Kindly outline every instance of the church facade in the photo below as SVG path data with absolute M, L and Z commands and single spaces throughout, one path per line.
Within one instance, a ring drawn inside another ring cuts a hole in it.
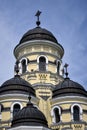
M 15 76 L 12 78 L 6 81 L 1 85 L 0 90 L 0 130 L 4 130 L 11 129 L 11 125 L 15 115 L 16 114 L 25 107 L 28 101 L 28 97 L 30 93 L 31 97 L 31 101 L 37 109 L 39 109 L 45 116 L 48 123 L 48 127 L 51 129 L 56 130 L 87 130 L 87 91 L 78 83 L 71 80 L 68 76 L 67 67 L 68 65 L 63 66 L 62 62 L 62 58 L 64 54 L 64 49 L 62 46 L 51 32 L 44 28 L 41 28 L 40 25 L 39 17 L 38 13 L 41 14 L 39 13 L 41 12 L 37 12 L 37 18 L 36 27 L 30 30 L 24 34 L 19 43 L 14 49 L 14 55 L 16 59 L 15 72 Z M 39 129 L 40 128 L 35 126 L 32 130 L 36 129 L 35 128 Z M 26 128 L 19 127 L 22 129 L 28 129 L 28 125 Z M 32 125 L 32 123 L 31 122 L 31 126 L 29 125 L 30 130 Z M 13 129 L 17 130 L 18 129 L 12 128 Z M 65 72 L 65 77 L 64 75 Z M 43 122 L 42 125 L 43 127 Z

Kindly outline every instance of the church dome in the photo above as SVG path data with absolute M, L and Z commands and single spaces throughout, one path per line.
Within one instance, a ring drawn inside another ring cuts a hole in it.
M 24 44 L 25 42 L 25 44 L 29 44 L 29 41 L 38 40 L 44 40 L 52 42 L 56 45 L 58 45 L 60 47 L 63 54 L 62 55 L 64 54 L 64 49 L 61 44 L 59 44 L 57 40 L 53 34 L 51 32 L 44 28 L 42 28 L 38 26 L 39 27 L 36 27 L 30 30 L 23 35 L 19 43 L 14 49 L 14 54 L 15 54 L 17 50 L 17 46 L 18 47 Z
M 13 117 L 12 126 L 12 127 L 21 126 L 41 126 L 48 127 L 46 118 L 45 117 L 43 113 L 39 110 L 29 101 L 26 107 L 25 107 L 21 110 L 17 112 L 17 114 Z
M 21 44 L 28 41 L 33 40 L 46 40 L 51 41 L 55 43 L 58 43 L 57 40 L 51 32 L 45 29 L 40 27 L 36 27 L 36 28 L 30 30 L 23 35 L 22 39 L 21 39 L 19 44 Z
M 63 81 L 56 85 L 54 90 L 53 91 L 53 98 L 61 96 L 83 96 L 87 97 L 87 93 L 83 86 L 82 86 L 78 83 L 73 81 L 68 78 L 65 78 L 64 81 Z
M 19 93 L 21 92 L 22 93 L 29 93 L 27 94 L 31 93 L 31 95 L 35 96 L 35 92 L 30 83 L 29 83 L 23 79 L 22 78 L 21 79 L 19 75 L 15 75 L 14 77 L 6 81 L 2 84 L 0 88 L 0 92 L 1 94 L 6 93 L 16 93 L 14 92 Z

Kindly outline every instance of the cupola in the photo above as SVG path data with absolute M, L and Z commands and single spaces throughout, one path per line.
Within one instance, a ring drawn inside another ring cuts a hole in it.
M 32 97 L 29 97 L 29 103 L 28 101 L 27 106 L 22 109 L 14 116 L 11 127 L 26 126 L 39 126 L 48 127 L 46 118 L 45 117 L 43 113 L 36 107 L 31 103 L 30 98 Z

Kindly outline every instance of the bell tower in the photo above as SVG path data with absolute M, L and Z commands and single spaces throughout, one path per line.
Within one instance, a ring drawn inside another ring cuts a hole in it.
M 35 16 L 37 16 L 36 27 L 32 29 L 31 29 L 24 34 L 19 43 L 15 48 L 14 51 L 15 58 L 19 61 L 20 74 L 22 78 L 23 78 L 30 83 L 31 83 L 36 92 L 36 96 L 40 99 L 39 100 L 38 106 L 43 113 L 44 113 L 49 123 L 51 122 L 51 120 L 50 113 L 48 112 L 51 108 L 51 106 L 49 100 L 51 99 L 52 95 L 52 91 L 55 85 L 59 83 L 59 82 L 63 80 L 63 71 L 62 62 L 62 58 L 64 54 L 64 50 L 62 46 L 60 45 L 55 37 L 51 32 L 44 28 L 40 27 L 41 22 L 39 21 L 41 12 L 39 11 L 38 10 Z

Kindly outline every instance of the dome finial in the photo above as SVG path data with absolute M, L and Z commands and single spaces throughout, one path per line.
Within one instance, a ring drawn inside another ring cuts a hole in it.
M 68 74 L 67 67 L 70 66 L 66 63 L 65 62 L 64 69 L 65 67 L 65 72 L 66 78 L 68 78 Z
M 39 18 L 39 17 L 41 13 L 42 12 L 38 10 L 36 14 L 34 15 L 37 16 L 37 20 L 36 23 L 39 28 L 40 23 Z
M 17 76 L 19 72 L 19 61 L 17 60 L 14 67 L 14 70 L 16 73 Z
M 29 92 L 28 100 L 29 98 L 29 102 L 31 102 L 31 96 Z
M 27 106 L 29 107 L 33 105 L 31 102 L 31 95 L 29 91 L 28 101 Z

